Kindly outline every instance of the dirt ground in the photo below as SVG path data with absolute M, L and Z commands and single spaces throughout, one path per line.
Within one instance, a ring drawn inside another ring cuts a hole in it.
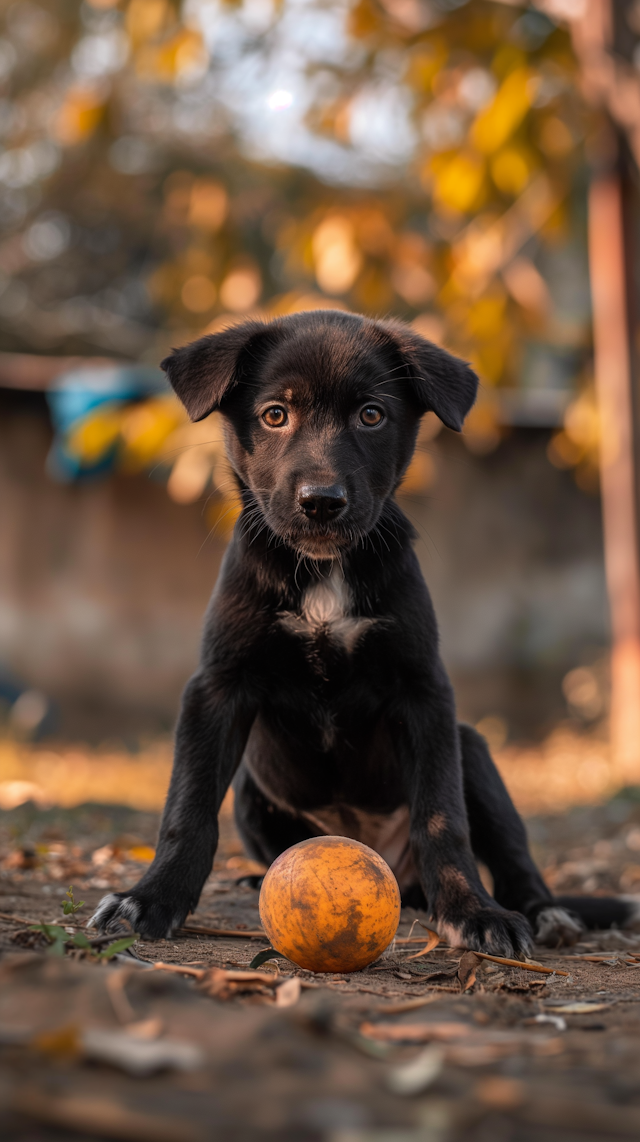
M 375 965 L 351 975 L 312 975 L 283 960 L 264 964 L 250 979 L 238 975 L 267 944 L 265 937 L 185 935 L 170 941 L 140 942 L 114 960 L 98 959 L 101 947 L 55 955 L 29 922 L 64 922 L 72 936 L 105 891 L 133 885 L 151 858 L 158 820 L 156 813 L 99 805 L 43 810 L 30 803 L 0 814 L 0 1135 L 8 1140 L 101 1139 L 161 1142 L 280 1140 L 292 1142 L 573 1142 L 640 1137 L 640 933 L 593 933 L 572 949 L 536 950 L 535 961 L 557 975 L 462 957 L 461 951 L 440 946 L 414 960 L 424 943 L 397 944 Z M 604 805 L 533 818 L 527 823 L 536 856 L 552 888 L 569 892 L 640 891 L 640 800 L 632 790 Z M 191 926 L 250 932 L 259 929 L 258 892 L 235 881 L 258 868 L 245 859 L 226 811 L 220 852 Z M 63 917 L 61 903 L 70 884 L 84 905 L 75 917 Z M 418 914 L 404 910 L 398 936 L 407 937 Z M 189 975 L 152 965 L 186 966 Z

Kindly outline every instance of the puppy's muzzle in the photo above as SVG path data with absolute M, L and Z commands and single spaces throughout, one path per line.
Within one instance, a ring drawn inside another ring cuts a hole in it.
M 304 484 L 298 490 L 298 502 L 306 517 L 322 526 L 335 521 L 343 514 L 348 502 L 346 489 L 342 485 L 322 486 Z

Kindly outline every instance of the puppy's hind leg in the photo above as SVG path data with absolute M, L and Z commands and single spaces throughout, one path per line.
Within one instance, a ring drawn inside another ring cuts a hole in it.
M 496 767 L 484 738 L 473 727 L 460 723 L 459 728 L 462 757 L 464 791 L 470 830 L 472 848 L 475 855 L 486 864 L 493 878 L 495 899 L 505 908 L 523 913 L 532 924 L 537 941 L 553 945 L 575 943 L 585 929 L 577 915 L 556 904 L 530 854 L 525 828 Z

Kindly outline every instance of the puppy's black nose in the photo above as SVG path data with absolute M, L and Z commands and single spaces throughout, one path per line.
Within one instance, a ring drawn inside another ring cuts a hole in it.
M 347 504 L 347 493 L 345 488 L 341 485 L 324 486 L 310 485 L 302 485 L 298 491 L 298 502 L 307 517 L 321 524 L 325 524 L 334 520 L 343 512 Z

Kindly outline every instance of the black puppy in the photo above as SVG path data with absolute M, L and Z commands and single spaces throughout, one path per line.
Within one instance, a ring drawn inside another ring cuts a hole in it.
M 420 417 L 430 409 L 449 427 L 459 431 L 476 394 L 477 378 L 469 367 L 399 323 L 374 321 L 342 312 L 318 311 L 262 323 L 251 321 L 187 345 L 162 362 L 171 383 L 194 421 L 217 409 L 223 414 L 227 448 L 244 503 L 206 618 L 200 669 L 186 687 L 177 729 L 175 763 L 154 863 L 133 890 L 104 897 L 92 921 L 102 929 L 115 928 L 124 917 L 146 938 L 169 937 L 196 905 L 217 849 L 219 807 L 233 779 L 237 825 L 249 855 L 268 864 L 295 842 L 325 833 L 359 838 L 382 854 L 394 870 L 406 902 L 426 909 L 439 932 L 454 945 L 505 955 L 527 953 L 534 924 L 544 940 L 575 939 L 583 926 L 561 906 L 568 904 L 591 925 L 629 922 L 636 906 L 623 901 L 553 900 L 529 854 L 524 829 L 480 734 L 457 721 L 453 693 L 439 655 L 436 619 L 412 546 L 413 529 L 393 499 L 413 454 Z M 494 900 L 481 884 L 473 854 L 488 865 L 496 887 Z

